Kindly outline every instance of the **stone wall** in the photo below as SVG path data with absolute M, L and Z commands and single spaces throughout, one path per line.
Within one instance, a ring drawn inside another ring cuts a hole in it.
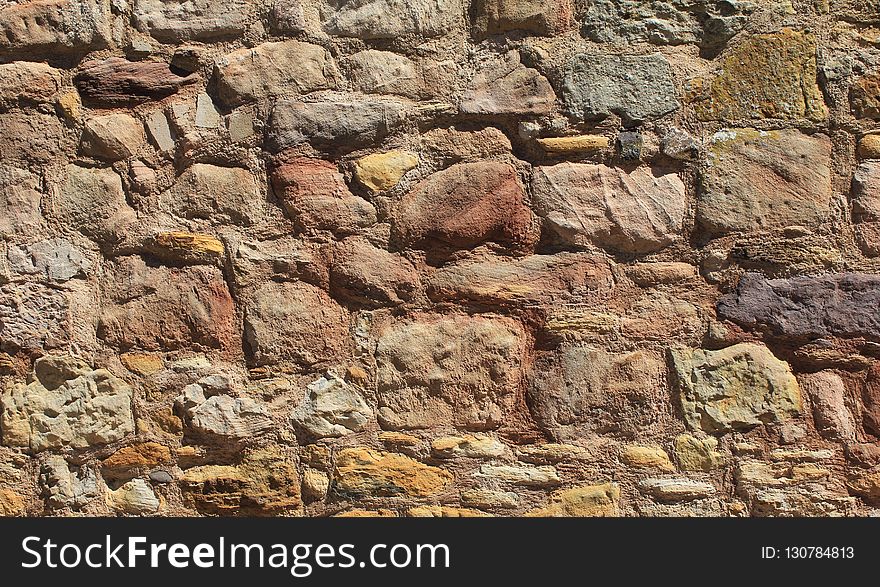
M 880 502 L 880 164 L 880 56 L 880 2 L 868 0 L 0 0 L 0 515 L 402 515 L 707 516 L 872 515 Z

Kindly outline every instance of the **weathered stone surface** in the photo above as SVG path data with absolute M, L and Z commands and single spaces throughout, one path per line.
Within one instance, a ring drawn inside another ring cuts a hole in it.
M 338 244 L 334 249 L 334 260 L 330 270 L 330 284 L 333 293 L 369 306 L 384 305 L 397 305 L 412 300 L 419 290 L 421 284 L 415 268 L 404 256 L 374 247 L 369 241 L 356 237 L 351 237 Z
M 12 165 L 16 162 L 37 163 L 47 163 L 57 158 L 61 152 L 64 140 L 65 130 L 57 116 L 39 113 L 8 112 L 0 114 L 0 128 L 5 129 L 0 135 L 0 158 L 4 163 Z M 17 167 L 25 167 L 18 163 Z
M 862 416 L 865 428 L 874 435 L 880 436 L 880 368 L 876 364 L 871 367 L 866 378 L 865 385 L 862 394 L 863 405 Z
M 426 465 L 400 454 L 375 451 L 370 449 L 357 447 L 342 449 L 336 457 L 334 469 L 334 492 L 344 496 L 398 496 L 425 497 L 439 493 L 452 481 L 453 477 L 450 473 L 440 468 Z
M 253 174 L 247 169 L 235 167 L 223 167 L 202 163 L 195 163 L 185 170 L 177 179 L 174 185 L 167 194 L 173 212 L 187 218 L 206 219 L 216 223 L 253 224 L 261 218 L 264 212 L 264 199 L 260 192 Z
M 519 486 L 544 488 L 557 486 L 562 483 L 555 468 L 551 466 L 533 466 L 491 465 L 487 464 L 480 467 L 477 476 L 491 479 L 501 482 Z
M 85 277 L 90 271 L 92 267 L 91 261 L 83 255 L 81 251 L 65 239 L 54 238 L 25 245 L 10 245 L 7 250 L 6 257 L 10 269 L 15 273 L 32 277 L 50 283 L 61 283 L 77 277 Z
M 661 447 L 655 446 L 633 445 L 626 445 L 620 453 L 620 460 L 631 467 L 640 467 L 659 470 L 669 472 L 674 472 L 675 468 L 665 450 Z
M 379 331 L 376 353 L 379 404 L 378 417 L 383 427 L 394 429 L 416 429 L 446 424 L 469 430 L 483 430 L 500 427 L 513 408 L 522 379 L 522 363 L 526 347 L 525 334 L 521 325 L 507 318 L 420 316 L 416 319 L 398 321 Z
M 503 132 L 493 127 L 489 127 L 476 131 L 461 131 L 453 127 L 432 129 L 421 136 L 422 148 L 441 160 L 450 164 L 462 161 L 475 161 L 511 152 L 512 148 L 510 141 Z
M 609 141 L 607 137 L 600 135 L 579 135 L 575 136 L 540 138 L 535 141 L 545 152 L 555 155 L 576 155 L 599 152 L 605 149 L 609 146 Z
M 269 14 L 270 26 L 275 32 L 286 34 L 304 32 L 308 26 L 306 19 L 303 5 L 300 0 L 274 0 Z
M 711 483 L 684 478 L 650 478 L 639 482 L 640 490 L 662 501 L 685 501 L 709 497 L 715 493 L 715 488 Z
M 136 62 L 117 57 L 112 57 L 102 61 L 95 60 L 84 62 L 73 80 L 85 104 L 110 107 L 119 106 L 129 106 L 166 97 L 176 93 L 184 86 L 198 81 L 199 76 L 195 74 L 181 76 L 172 71 L 167 63 L 148 61 Z
M 136 219 L 135 212 L 127 203 L 120 176 L 111 168 L 89 168 L 76 165 L 69 165 L 65 168 L 63 179 L 53 200 L 55 214 L 63 222 L 99 243 L 113 244 L 122 239 Z
M 290 91 L 305 93 L 334 87 L 335 66 L 329 52 L 320 46 L 293 40 L 264 43 L 252 48 L 243 48 L 222 57 L 216 67 L 219 98 L 226 104 L 232 106 L 277 95 L 289 95 Z
M 828 137 L 820 134 L 809 136 L 794 130 L 785 130 L 764 132 L 751 129 L 735 129 L 716 133 L 709 149 L 707 165 L 702 172 L 698 196 L 697 221 L 707 235 L 720 235 L 735 232 L 748 232 L 796 225 L 811 226 L 824 221 L 830 213 L 831 189 L 831 143 Z
M 718 441 L 713 437 L 698 438 L 686 433 L 676 437 L 674 443 L 675 456 L 679 467 L 682 471 L 703 471 L 707 472 L 722 466 L 725 458 L 717 451 Z
M 556 96 L 547 79 L 536 70 L 526 67 L 520 63 L 519 53 L 512 51 L 498 59 L 494 59 L 482 65 L 463 94 L 460 105 L 461 112 L 467 114 L 490 115 L 539 115 L 549 113 L 554 107 Z
M 26 514 L 27 509 L 27 505 L 23 496 L 13 490 L 5 488 L 0 488 L 0 516 L 5 517 L 13 517 L 17 516 L 22 517 Z
M 139 468 L 149 468 L 170 462 L 172 457 L 170 450 L 167 446 L 154 442 L 146 442 L 125 447 L 115 452 L 100 463 L 105 474 L 107 470 L 125 470 Z
M 858 156 L 862 159 L 876 159 L 880 158 L 880 134 L 869 134 L 864 136 L 859 140 L 857 150 Z
M 525 203 L 525 193 L 513 167 L 505 163 L 485 162 L 457 164 L 427 178 L 401 199 L 394 214 L 392 236 L 402 244 L 418 248 L 454 249 L 469 249 L 487 241 L 499 242 L 515 249 L 522 249 L 528 246 L 530 238 L 531 214 Z
M 128 114 L 120 113 L 94 117 L 86 121 L 84 129 L 82 147 L 86 154 L 99 158 L 114 161 L 134 156 L 145 142 L 144 128 L 141 122 Z
M 698 349 L 670 350 L 685 419 L 691 428 L 717 434 L 738 430 L 745 430 L 770 422 L 781 422 L 800 413 L 801 399 L 799 386 L 787 363 L 778 359 L 764 346 L 751 343 L 742 343 L 716 351 L 706 351 Z
M 98 321 L 98 337 L 121 350 L 137 349 L 149 351 L 167 351 L 192 347 L 207 349 L 233 350 L 235 343 L 234 309 L 233 302 L 221 272 L 214 267 L 200 266 L 177 268 L 147 266 L 139 257 L 125 257 L 108 267 L 102 286 L 105 301 Z
M 647 42 L 658 45 L 676 45 L 688 43 L 696 43 L 703 47 L 711 48 L 722 45 L 744 28 L 749 16 L 759 7 L 757 2 L 728 2 L 724 0 L 713 0 L 694 2 L 690 0 L 588 0 L 579 19 L 582 23 L 581 32 L 588 39 L 598 42 Z
M 858 117 L 875 119 L 880 118 L 880 84 L 880 74 L 877 72 L 872 72 L 857 79 L 850 88 L 850 101 L 853 113 Z
M 880 163 L 871 161 L 861 163 L 854 173 L 852 185 L 852 198 L 853 206 L 852 215 L 857 237 L 863 250 L 867 255 L 874 256 L 880 255 Z M 874 135 L 869 135 L 866 139 Z
M 577 445 L 554 443 L 546 443 L 541 444 L 522 446 L 517 449 L 517 457 L 522 461 L 537 464 L 556 464 L 562 462 L 574 462 L 591 460 L 594 455 L 591 450 Z
M 814 35 L 786 29 L 776 33 L 752 36 L 727 54 L 721 61 L 719 74 L 711 80 L 698 80 L 689 99 L 695 102 L 696 115 L 702 120 L 719 120 L 731 122 L 742 120 L 765 118 L 823 120 L 828 112 L 817 84 L 816 40 Z
M 19 61 L 0 65 L 0 108 L 7 108 L 20 104 L 25 105 L 49 102 L 54 94 L 60 89 L 62 82 L 61 71 L 45 64 Z M 0 27 L 2 27 L 2 12 L 0 12 Z
M 301 508 L 300 481 L 295 459 L 282 448 L 277 446 L 267 446 L 249 450 L 238 465 L 206 465 L 193 467 L 186 470 L 180 480 L 181 489 L 185 497 L 202 514 L 228 516 L 275 516 L 294 513 Z
M 334 101 L 316 102 L 304 102 L 285 99 L 277 101 L 270 115 L 267 143 L 270 150 L 277 151 L 308 142 L 319 148 L 338 149 L 348 151 L 374 143 L 383 138 L 403 123 L 411 113 L 411 106 L 407 103 L 391 98 L 376 98 L 372 100 L 365 100 L 354 97 L 342 97 Z
M 646 292 L 631 305 L 620 323 L 620 331 L 623 336 L 635 340 L 651 340 L 662 341 L 671 336 L 683 342 L 699 343 L 706 332 L 705 312 L 688 301 L 673 297 L 663 291 L 651 290 Z
M 399 150 L 395 150 L 382 153 L 377 153 L 363 157 L 355 161 L 353 171 L 354 175 L 359 182 L 374 193 L 388 190 L 396 186 L 404 174 L 418 166 L 419 160 L 418 155 L 407 151 Z
M 579 54 L 567 65 L 562 86 L 563 101 L 570 115 L 586 120 L 602 119 L 614 113 L 629 123 L 635 123 L 658 118 L 679 108 L 669 64 L 660 53 L 646 55 L 621 55 Z
M 553 255 L 532 255 L 512 260 L 505 257 L 481 256 L 452 264 L 446 264 L 427 281 L 427 293 L 433 301 L 456 301 L 492 305 L 553 305 L 562 303 L 567 299 L 592 292 L 607 292 L 614 286 L 610 268 L 605 259 L 588 253 L 561 253 Z
M 146 246 L 147 250 L 161 258 L 176 262 L 199 263 L 209 263 L 224 258 L 225 248 L 222 242 L 209 234 L 175 231 L 157 233 Z
M 662 357 L 652 351 L 639 351 L 617 354 L 596 346 L 565 345 L 560 349 L 558 356 L 538 363 L 529 392 L 529 401 L 536 423 L 554 439 L 567 440 L 594 434 L 613 434 L 629 437 L 656 421 L 659 415 L 657 406 L 666 401 L 666 370 Z
M 104 369 L 93 369 L 86 363 L 73 357 L 64 355 L 47 355 L 35 361 L 33 373 L 27 384 L 15 383 L 5 389 L 0 399 L 0 426 L 4 445 L 22 447 L 34 452 L 67 448 L 82 448 L 110 443 L 135 432 L 131 405 L 132 389 L 123 381 Z
M 461 491 L 461 501 L 463 505 L 480 508 L 501 508 L 514 509 L 519 507 L 519 495 L 514 492 L 500 491 L 485 489 L 469 489 Z
M 40 201 L 41 197 L 39 177 L 28 171 L 11 165 L 0 164 L 0 236 L 6 237 L 16 234 L 32 234 L 41 222 L 40 211 Z
M 467 435 L 459 437 L 444 437 L 436 439 L 431 443 L 432 454 L 436 457 L 444 459 L 461 458 L 490 458 L 503 456 L 507 450 L 505 445 L 493 437 L 480 435 Z
M 339 235 L 353 234 L 376 223 L 377 214 L 374 206 L 364 199 L 354 195 L 349 191 L 343 176 L 332 163 L 317 159 L 297 157 L 279 164 L 273 171 L 271 177 L 273 187 L 287 213 L 302 231 L 327 230 Z
M 80 52 L 106 47 L 111 36 L 111 13 L 109 0 L 47 0 L 43 1 L 6 4 L 0 9 L 0 49 L 13 54 L 38 54 L 48 56 L 55 52 L 69 50 Z
M 847 406 L 846 393 L 846 387 L 840 376 L 832 371 L 821 371 L 816 373 L 798 375 L 798 380 L 801 387 L 809 397 L 815 424 L 820 435 L 827 438 L 843 440 L 856 440 L 856 425 L 852 414 Z
M 274 427 L 274 423 L 266 407 L 251 397 L 234 397 L 221 393 L 206 398 L 205 391 L 200 384 L 191 384 L 184 389 L 182 395 L 177 398 L 177 403 L 181 405 L 186 414 L 189 427 L 196 434 L 228 441 L 252 439 L 263 435 Z
M 846 489 L 841 482 L 830 478 L 832 473 L 827 469 L 812 463 L 768 463 L 751 459 L 745 459 L 739 462 L 734 473 L 737 484 L 737 492 L 750 500 L 751 515 L 765 517 L 844 516 L 851 515 L 855 499 L 847 495 Z
M 860 337 L 875 341 L 880 339 L 880 318 L 873 312 L 866 312 L 865 308 L 877 307 L 880 276 L 872 274 L 844 273 L 794 277 L 790 279 L 766 279 L 758 274 L 746 273 L 740 280 L 736 290 L 722 297 L 717 306 L 719 316 L 737 323 L 745 328 L 765 331 L 772 335 L 800 342 L 827 337 L 855 338 Z
M 303 397 L 290 416 L 291 424 L 306 436 L 312 438 L 338 437 L 362 430 L 372 418 L 373 412 L 365 400 L 362 391 L 357 387 L 349 384 L 333 372 L 329 372 L 307 386 Z
M 162 42 L 197 41 L 209 41 L 237 37 L 245 31 L 249 13 L 249 0 L 135 0 L 132 17 L 134 26 L 139 30 L 149 34 Z
M 539 35 L 550 35 L 564 31 L 573 23 L 573 7 L 570 0 L 478 0 L 474 4 L 474 28 L 480 35 L 492 35 L 517 30 L 522 30 Z
M 619 509 L 620 491 L 619 486 L 615 483 L 607 483 L 598 485 L 585 485 L 559 491 L 553 494 L 545 507 L 526 514 L 533 517 L 616 517 L 620 515 Z
M 59 347 L 69 339 L 70 332 L 69 321 L 69 301 L 62 291 L 35 283 L 23 283 L 21 284 L 8 284 L 0 287 L 0 349 L 9 352 L 20 350 L 35 351 Z
M 409 517 L 449 518 L 489 517 L 490 514 L 473 509 L 444 506 L 418 506 L 409 509 L 405 514 Z
M 676 174 L 641 166 L 630 172 L 597 164 L 562 163 L 554 166 L 536 168 L 532 181 L 532 188 L 536 212 L 543 217 L 553 231 L 566 243 L 581 246 L 593 244 L 617 251 L 636 253 L 652 252 L 672 243 L 681 232 L 687 205 L 684 184 Z
M 327 361 L 340 355 L 345 350 L 348 327 L 348 313 L 322 290 L 302 282 L 268 282 L 254 293 L 245 309 L 244 338 L 252 363 L 262 365 L 291 361 L 307 366 Z
M 160 506 L 160 501 L 147 482 L 142 479 L 134 479 L 125 483 L 116 490 L 110 491 L 107 496 L 108 505 L 112 508 L 123 513 L 134 515 L 145 515 L 157 512 Z
M 331 34 L 366 39 L 392 39 L 407 35 L 417 34 L 427 37 L 439 36 L 449 31 L 460 23 L 462 12 L 461 0 L 413 0 L 405 2 L 401 0 L 339 0 L 335 3 L 338 9 L 324 24 L 324 30 Z
M 625 270 L 628 277 L 641 287 L 649 287 L 667 284 L 676 284 L 690 281 L 697 277 L 697 268 L 689 263 L 673 262 L 655 262 L 651 263 L 639 263 L 627 266 Z
M 70 508 L 74 510 L 80 509 L 96 499 L 98 495 L 97 479 L 94 470 L 87 466 L 71 467 L 63 457 L 58 455 L 50 455 L 42 464 L 40 472 L 40 482 L 43 496 L 50 509 Z

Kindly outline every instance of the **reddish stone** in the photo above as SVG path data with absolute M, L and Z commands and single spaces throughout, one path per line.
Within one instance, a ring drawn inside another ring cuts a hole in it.
M 134 349 L 153 351 L 169 351 L 187 348 L 232 350 L 238 346 L 234 305 L 220 269 L 207 266 L 197 266 L 181 268 L 148 267 L 140 257 L 122 258 L 112 265 L 103 284 L 103 293 L 108 302 L 100 316 L 97 335 L 109 344 L 123 350 Z
M 351 234 L 376 222 L 376 210 L 369 202 L 352 194 L 335 165 L 323 160 L 301 157 L 296 157 L 277 166 L 272 173 L 271 180 L 275 191 L 288 215 L 298 224 L 301 230 L 329 230 L 336 234 Z
M 531 232 L 532 217 L 523 188 L 513 167 L 508 164 L 495 162 L 457 164 L 426 178 L 401 200 L 395 213 L 393 224 L 393 237 L 403 245 L 427 250 L 448 251 L 471 248 L 488 241 L 504 244 L 514 250 L 525 251 L 533 244 L 535 235 Z

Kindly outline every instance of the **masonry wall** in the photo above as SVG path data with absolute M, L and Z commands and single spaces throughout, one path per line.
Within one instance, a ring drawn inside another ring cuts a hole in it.
M 880 497 L 880 133 L 880 3 L 873 0 L 408 0 L 0 0 L 0 515 L 781 516 L 875 515 Z

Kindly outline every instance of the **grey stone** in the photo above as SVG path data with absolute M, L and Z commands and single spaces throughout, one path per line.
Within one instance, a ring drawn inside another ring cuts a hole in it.
M 290 418 L 293 425 L 297 430 L 312 438 L 338 437 L 362 430 L 374 414 L 365 401 L 359 389 L 347 383 L 334 373 L 329 372 L 307 386 L 304 397 L 292 412 Z
M 17 383 L 6 389 L 0 397 L 0 425 L 2 429 L 4 445 L 24 448 L 36 452 L 50 449 L 83 448 L 115 442 L 134 432 L 134 422 L 131 405 L 132 391 L 128 384 L 104 369 L 93 369 L 83 361 L 66 355 L 47 355 L 35 361 L 33 374 L 27 384 Z
M 584 120 L 602 119 L 613 113 L 622 117 L 627 124 L 656 119 L 678 109 L 680 105 L 676 97 L 671 68 L 662 54 L 655 53 L 647 55 L 620 55 L 580 54 L 575 56 L 567 66 L 563 82 L 563 99 L 569 114 Z
M 134 0 L 132 22 L 138 30 L 149 34 L 160 41 L 172 43 L 191 40 L 204 41 L 233 38 L 239 36 L 245 31 L 251 13 L 249 0 L 190 0 L 183 2 L 179 0 Z
M 46 499 L 47 505 L 52 509 L 70 508 L 76 510 L 80 509 L 96 499 L 98 495 L 97 479 L 94 470 L 87 466 L 71 467 L 63 457 L 58 455 L 49 455 L 42 465 L 39 478 L 43 495 Z
M 271 150 L 278 151 L 307 142 L 319 148 L 333 147 L 348 151 L 374 143 L 383 138 L 403 123 L 411 111 L 409 105 L 401 101 L 389 99 L 367 101 L 354 99 L 326 102 L 306 102 L 284 99 L 277 102 L 270 115 L 267 143 Z
M 146 127 L 150 137 L 157 148 L 161 151 L 172 151 L 175 147 L 175 141 L 167 118 L 165 114 L 162 110 L 156 110 L 146 117 Z
M 334 4 L 339 8 L 324 24 L 324 30 L 331 34 L 366 39 L 393 39 L 408 35 L 418 35 L 426 37 L 435 37 L 447 33 L 460 24 L 463 12 L 461 0 L 335 0 Z
M 21 284 L 10 284 L 0 287 L 0 349 L 8 352 L 22 349 L 31 351 L 59 347 L 69 339 L 69 304 L 64 292 L 36 283 L 25 283 Z
M 647 42 L 658 45 L 676 45 L 688 43 L 697 43 L 705 47 L 721 46 L 744 27 L 749 17 L 759 6 L 759 0 L 586 0 L 581 12 L 582 34 L 588 39 L 598 42 L 624 42 L 628 43 Z
M 767 279 L 758 273 L 747 273 L 741 277 L 736 290 L 721 297 L 717 306 L 718 316 L 732 321 L 747 329 L 764 331 L 775 336 L 785 337 L 792 342 L 802 342 L 829 337 L 852 338 L 863 338 L 873 341 L 880 341 L 880 313 L 870 310 L 880 307 L 880 274 L 840 273 L 812 276 L 799 276 L 788 279 Z
M 361 92 L 373 94 L 396 94 L 416 99 L 421 96 L 423 83 L 418 65 L 408 57 L 387 51 L 371 50 L 357 52 L 349 58 L 350 76 L 353 89 Z
M 663 135 L 661 139 L 660 149 L 663 154 L 674 159 L 685 161 L 693 160 L 697 155 L 699 148 L 698 142 L 686 131 L 676 127 L 670 127 Z
M 616 142 L 618 153 L 621 159 L 631 161 L 636 161 L 641 158 L 643 145 L 643 137 L 641 133 L 635 132 L 621 132 L 618 136 Z
M 202 92 L 197 97 L 195 119 L 195 126 L 199 128 L 211 129 L 215 129 L 219 127 L 221 123 L 221 117 L 214 104 L 210 96 L 206 93 Z
M 10 245 L 7 251 L 7 258 L 10 268 L 16 273 L 33 276 L 48 282 L 64 282 L 76 277 L 84 277 L 91 268 L 91 263 L 76 247 L 66 240 L 58 238 L 54 238 L 25 245 Z
M 150 472 L 149 476 L 152 481 L 163 484 L 170 483 L 174 481 L 174 477 L 167 471 L 163 470 L 158 470 Z
M 286 34 L 292 34 L 306 31 L 307 23 L 302 3 L 300 0 L 275 0 L 272 5 L 269 16 L 270 28 L 277 33 Z
M 716 492 L 715 486 L 710 483 L 687 478 L 648 478 L 640 481 L 638 485 L 641 491 L 652 496 L 661 501 L 676 502 L 707 498 Z

